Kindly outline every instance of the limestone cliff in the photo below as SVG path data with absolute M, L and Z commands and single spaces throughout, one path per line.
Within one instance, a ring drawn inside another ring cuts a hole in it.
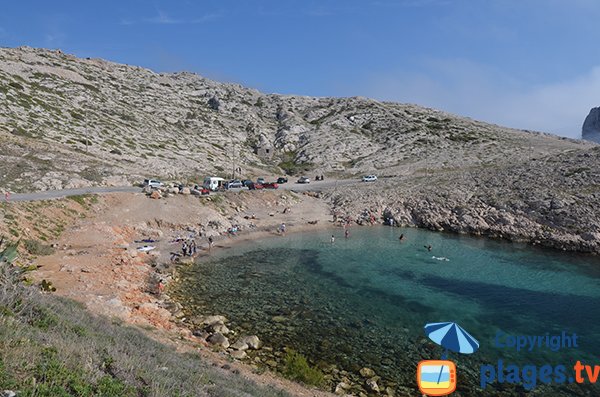
M 591 109 L 583 124 L 582 131 L 582 139 L 590 141 L 597 143 L 600 143 L 600 107 L 596 107 Z

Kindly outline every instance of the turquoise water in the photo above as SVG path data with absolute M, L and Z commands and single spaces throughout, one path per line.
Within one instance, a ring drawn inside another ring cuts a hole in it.
M 523 245 L 437 233 L 421 230 L 380 227 L 370 228 L 352 228 L 350 238 L 344 239 L 342 229 L 333 230 L 337 241 L 330 243 L 331 231 L 265 239 L 242 244 L 214 253 L 211 258 L 183 270 L 180 290 L 188 310 L 228 316 L 233 328 L 245 333 L 255 333 L 276 350 L 286 346 L 292 346 L 323 367 L 327 364 L 334 364 L 341 369 L 354 372 L 363 367 L 370 367 L 392 384 L 414 387 L 416 364 L 422 359 L 440 359 L 442 349 L 426 341 L 422 326 L 430 322 L 455 321 L 480 341 L 480 351 L 468 356 L 451 353 L 448 357 L 467 370 L 470 384 L 478 384 L 479 364 L 495 363 L 500 358 L 508 362 L 572 366 L 577 359 L 600 364 L 600 258 L 539 249 Z M 494 338 L 498 331 L 512 335 L 578 334 L 579 347 L 552 352 L 547 348 L 537 348 L 532 353 L 494 347 Z M 404 233 L 406 241 L 398 242 L 399 233 Z M 423 245 L 432 245 L 432 252 L 427 251 Z

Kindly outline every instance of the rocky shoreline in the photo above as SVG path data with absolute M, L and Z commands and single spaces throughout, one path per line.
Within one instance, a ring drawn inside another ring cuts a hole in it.
M 451 171 L 438 170 L 411 176 L 389 178 L 367 186 L 353 187 L 343 187 L 325 193 L 339 219 L 349 219 L 359 224 L 369 224 L 372 216 L 378 221 L 388 223 L 392 218 L 396 226 L 422 227 L 431 230 L 496 238 L 574 252 L 600 254 L 600 165 L 597 160 L 600 150 L 600 146 L 575 154 L 569 153 L 535 160 L 535 167 L 524 163 L 501 167 Z

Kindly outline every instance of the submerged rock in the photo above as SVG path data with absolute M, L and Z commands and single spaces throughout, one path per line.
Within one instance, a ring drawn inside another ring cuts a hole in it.
M 374 379 L 368 379 L 366 382 L 367 389 L 372 392 L 379 393 L 380 391 L 379 387 L 376 380 Z
M 375 374 L 374 370 L 371 369 L 366 367 L 364 367 L 359 371 L 361 376 L 365 378 L 371 378 L 375 376 Z
M 351 386 L 348 384 L 344 382 L 341 382 L 336 385 L 335 390 L 334 392 L 337 394 L 346 394 L 346 390 L 348 390 Z

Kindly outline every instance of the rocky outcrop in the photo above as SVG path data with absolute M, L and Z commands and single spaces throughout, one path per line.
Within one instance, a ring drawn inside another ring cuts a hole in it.
M 597 143 L 600 143 L 600 107 L 596 107 L 591 109 L 583 124 L 582 131 L 582 139 L 590 141 Z
M 417 175 L 387 179 L 384 183 L 340 188 L 328 193 L 338 221 L 350 220 L 360 224 L 378 223 L 393 219 L 396 226 L 416 226 L 432 230 L 485 236 L 523 242 L 571 251 L 600 253 L 600 164 L 597 160 L 600 155 L 600 146 L 584 151 L 532 159 L 535 166 L 520 164 L 467 171 L 463 170 L 425 175 Z

